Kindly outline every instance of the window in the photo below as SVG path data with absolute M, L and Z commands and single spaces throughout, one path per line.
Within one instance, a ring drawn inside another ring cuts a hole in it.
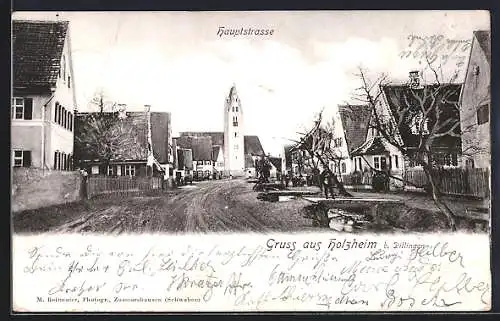
M 31 151 L 23 150 L 14 150 L 13 153 L 13 166 L 16 167 L 30 167 L 31 165 Z
M 107 175 L 109 176 L 113 176 L 115 171 L 114 170 L 114 166 L 108 165 L 107 170 Z
M 341 171 L 342 173 L 346 173 L 346 165 L 343 161 L 341 164 Z
M 68 156 L 68 170 L 71 170 L 72 172 L 73 168 L 73 156 L 74 155 L 70 154 Z
M 238 126 L 238 120 L 237 116 L 233 116 L 233 126 L 236 126 L 234 127 Z
M 57 102 L 55 103 L 54 114 L 54 122 L 57 123 L 59 122 L 59 110 L 61 106 L 60 106 L 59 102 Z
M 68 74 L 68 85 L 67 83 L 69 89 L 70 87 L 71 89 L 71 78 Z
M 232 112 L 235 112 L 235 108 L 236 107 L 232 106 Z M 234 117 L 233 116 L 233 118 L 234 118 Z
M 58 119 L 57 123 L 60 125 L 61 125 L 62 119 L 62 112 L 63 108 L 60 104 L 59 107 L 59 108 L 57 112 L 58 112 Z
M 234 144 L 234 150 L 238 150 L 239 148 L 240 147 L 236 144 L 235 146 Z
M 13 98 L 12 101 L 12 115 L 13 119 L 23 119 L 24 117 L 24 99 L 22 98 Z
M 374 161 L 374 165 L 373 167 L 377 170 L 385 170 L 387 167 L 387 159 L 383 156 L 375 156 L 373 157 Z
M 412 134 L 417 135 L 424 134 L 424 135 L 429 133 L 428 130 L 428 119 L 423 117 L 423 113 L 422 112 L 418 112 L 417 114 L 413 116 L 410 126 Z
M 489 122 L 489 104 L 483 104 L 485 105 L 481 105 L 477 110 L 477 124 L 480 125 Z
M 74 130 L 73 129 L 73 115 L 74 114 L 70 113 L 69 128 L 70 131 Z
M 135 176 L 135 165 L 125 165 L 125 176 Z
M 474 160 L 472 159 L 467 159 L 465 163 L 466 163 L 466 167 L 469 168 L 474 168 Z
M 64 81 L 66 81 L 66 60 L 64 54 L 62 57 L 62 67 L 61 65 L 62 71 L 62 76 Z
M 66 110 L 63 106 L 62 111 L 62 117 L 61 126 L 66 127 L 66 119 L 67 115 Z
M 335 138 L 334 141 L 334 146 L 337 147 L 341 147 L 342 145 L 342 138 Z
M 234 135 L 234 137 L 237 137 L 237 132 L 235 132 Z
M 60 170 L 62 167 L 62 155 L 59 151 L 58 153 L 58 157 L 57 161 L 58 161 L 57 165 L 57 169 Z
M 15 150 L 14 153 L 14 166 L 17 167 L 21 167 L 23 163 L 23 152 L 20 150 Z
M 235 109 L 236 112 L 238 112 L 238 106 L 236 106 Z M 236 101 L 237 101 L 237 100 L 236 99 Z
M 32 118 L 32 103 L 33 99 L 31 98 L 14 97 L 13 99 L 12 97 L 11 115 L 12 119 L 18 119 L 31 120 Z
M 399 159 L 397 155 L 394 155 L 394 168 L 399 168 Z
M 210 165 L 213 163 L 210 161 L 205 161 L 204 164 L 206 165 Z
M 93 175 L 99 174 L 99 166 L 95 165 L 91 167 L 91 174 L 95 174 Z

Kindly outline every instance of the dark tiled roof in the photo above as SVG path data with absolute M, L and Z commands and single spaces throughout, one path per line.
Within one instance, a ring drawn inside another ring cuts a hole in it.
M 168 163 L 169 139 L 171 123 L 170 113 L 164 112 L 151 112 L 151 129 L 153 153 L 154 157 L 162 164 Z
M 480 30 L 482 31 L 474 31 L 474 35 L 482 50 L 485 54 L 488 61 L 491 65 L 491 38 L 490 31 Z
M 190 149 L 178 149 L 177 152 L 178 168 L 184 170 L 193 170 L 193 163 L 192 150 Z
M 282 168 L 282 159 L 277 157 L 269 157 L 269 161 L 275 166 L 278 172 L 281 172 Z
M 255 156 L 260 156 L 265 154 L 259 138 L 258 136 L 252 135 L 245 135 L 244 138 L 244 152 L 245 154 L 249 154 Z
M 201 160 L 212 160 L 212 140 L 210 136 L 182 136 L 177 139 L 177 143 L 179 147 L 187 149 L 191 149 L 193 154 L 192 156 L 194 161 Z
M 217 145 L 214 145 L 212 148 L 212 161 L 217 161 L 217 159 L 221 149 L 221 146 Z
M 224 144 L 224 132 L 181 132 L 179 133 L 181 137 L 186 136 L 201 137 L 205 137 L 210 136 L 212 139 L 212 144 L 215 145 L 223 146 Z
M 113 155 L 111 159 L 115 161 L 136 160 L 147 160 L 148 152 L 148 142 L 147 137 L 148 133 L 146 112 L 126 112 L 127 117 L 123 119 L 118 119 L 118 113 L 107 112 L 102 114 L 96 113 L 80 113 L 75 115 L 74 125 L 75 143 L 75 158 L 82 160 L 90 160 L 99 159 L 98 153 L 95 152 L 96 146 L 102 146 L 107 140 L 113 147 Z M 106 128 L 98 131 L 94 130 L 95 126 L 91 124 L 105 125 Z M 91 122 L 92 117 L 98 120 L 97 122 Z M 94 136 L 95 133 L 101 133 L 101 136 Z
M 69 23 L 65 21 L 29 21 L 14 20 L 12 25 L 13 71 L 13 87 L 35 87 L 47 90 L 55 86 L 59 74 L 60 64 Z
M 440 121 L 447 122 L 447 126 L 442 128 L 441 133 L 453 127 L 456 122 L 460 122 L 460 115 L 458 106 L 461 84 L 441 84 L 440 86 L 436 85 L 427 85 L 420 89 L 411 89 L 406 85 L 385 85 L 381 87 L 387 100 L 391 112 L 394 117 L 397 124 L 400 123 L 399 132 L 406 147 L 417 147 L 419 143 L 420 137 L 411 133 L 410 123 L 412 119 L 421 108 L 421 106 L 416 97 L 422 100 L 425 110 L 433 110 L 429 114 L 428 126 L 429 130 L 433 127 L 436 122 L 436 112 L 437 108 L 442 112 L 440 116 Z M 434 147 L 458 148 L 461 144 L 460 137 L 448 136 L 437 137 L 434 141 Z M 460 126 L 456 126 L 455 134 L 460 134 Z M 434 100 L 434 107 L 430 107 Z M 431 91 L 434 95 L 430 95 Z M 434 96 L 435 100 L 431 97 Z
M 254 135 L 244 135 L 244 154 L 258 155 L 256 156 L 264 155 L 264 151 L 260 141 L 259 137 Z M 180 139 L 187 137 L 211 137 L 212 143 L 214 145 L 224 146 L 224 132 L 180 132 Z
M 359 147 L 365 141 L 371 116 L 371 110 L 369 106 L 363 105 L 345 105 L 343 106 L 339 106 L 339 111 L 344 131 L 345 138 L 348 150 L 350 152 Z
M 388 153 L 387 149 L 384 145 L 382 138 L 377 136 L 378 137 L 373 137 L 368 140 L 356 149 L 351 152 L 352 156 L 369 155 L 380 155 Z

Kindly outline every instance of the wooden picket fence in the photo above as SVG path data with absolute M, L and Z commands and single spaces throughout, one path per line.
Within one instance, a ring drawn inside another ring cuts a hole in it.
M 89 199 L 101 195 L 123 194 L 147 192 L 158 191 L 162 189 L 162 177 L 142 177 L 134 176 L 130 177 L 122 176 L 115 177 L 105 176 L 88 176 L 86 184 L 87 198 Z
M 487 197 L 490 192 L 490 173 L 488 169 L 478 168 L 469 169 L 457 168 L 438 170 L 433 174 L 440 189 L 443 194 L 470 196 L 482 198 Z M 408 185 L 414 184 L 421 187 L 428 185 L 428 181 L 424 172 L 420 169 L 413 168 L 405 170 L 405 176 L 404 178 Z

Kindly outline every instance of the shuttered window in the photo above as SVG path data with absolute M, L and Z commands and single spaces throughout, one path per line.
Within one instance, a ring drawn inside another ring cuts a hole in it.
M 13 153 L 13 163 L 14 167 L 31 167 L 31 151 L 27 150 L 14 150 Z
M 11 119 L 21 119 L 30 120 L 32 119 L 33 105 L 33 100 L 34 99 L 30 98 L 14 97 L 16 98 L 12 98 L 11 115 Z
M 489 104 L 483 104 L 485 105 L 481 105 L 477 110 L 477 124 L 480 125 L 489 122 Z

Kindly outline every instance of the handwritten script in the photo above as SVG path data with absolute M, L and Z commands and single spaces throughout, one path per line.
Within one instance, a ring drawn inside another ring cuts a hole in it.
M 150 236 L 124 236 L 116 237 L 67 235 L 47 236 L 15 236 L 13 254 L 14 306 L 16 310 L 29 311 L 254 311 L 307 310 L 329 311 L 489 310 L 491 302 L 491 291 L 489 267 L 489 241 L 487 235 L 394 236 L 374 235 L 325 234 L 302 235 Z

